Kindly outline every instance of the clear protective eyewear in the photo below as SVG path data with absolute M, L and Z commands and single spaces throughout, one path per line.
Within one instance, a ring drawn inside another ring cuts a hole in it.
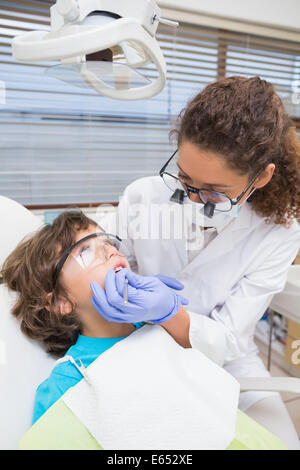
M 113 254 L 129 259 L 130 255 L 129 251 L 126 246 L 119 237 L 103 232 L 99 232 L 87 236 L 73 244 L 73 245 L 64 252 L 54 271 L 52 282 L 53 289 L 55 289 L 59 275 L 61 271 L 68 272 L 75 276 L 84 270 L 91 269 L 104 264 L 109 258 Z
M 206 189 L 202 188 L 196 188 L 187 184 L 187 183 L 175 175 L 166 171 L 167 167 L 178 151 L 178 148 L 172 155 L 165 165 L 162 168 L 159 173 L 167 187 L 173 192 L 177 190 L 182 190 L 185 192 L 185 196 L 190 197 L 191 194 L 197 194 L 199 199 L 198 203 L 206 204 L 210 204 L 214 205 L 216 211 L 227 212 L 231 210 L 232 206 L 236 205 L 240 201 L 250 188 L 253 184 L 261 172 L 257 174 L 242 193 L 236 198 L 232 199 L 224 193 Z

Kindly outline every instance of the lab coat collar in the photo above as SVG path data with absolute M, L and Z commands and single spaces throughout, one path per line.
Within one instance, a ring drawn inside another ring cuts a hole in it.
M 239 215 L 233 220 L 232 230 L 235 231 L 247 229 L 249 227 L 253 225 L 255 217 L 256 219 L 260 217 L 255 215 L 255 213 L 252 208 L 251 203 L 245 202 L 241 207 L 239 211 Z

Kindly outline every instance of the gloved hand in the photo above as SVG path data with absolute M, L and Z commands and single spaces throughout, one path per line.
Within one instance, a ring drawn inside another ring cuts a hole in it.
M 165 322 L 177 313 L 181 305 L 187 305 L 189 301 L 169 288 L 181 290 L 185 287 L 176 279 L 161 275 L 146 277 L 138 275 L 126 268 L 121 270 L 117 275 L 112 269 L 108 273 L 105 280 L 105 291 L 97 282 L 92 282 L 90 286 L 93 293 L 92 302 L 98 312 L 108 321 L 122 323 L 150 322 L 159 324 Z M 124 305 L 123 300 L 123 296 L 125 284 L 125 278 L 128 278 L 128 303 Z

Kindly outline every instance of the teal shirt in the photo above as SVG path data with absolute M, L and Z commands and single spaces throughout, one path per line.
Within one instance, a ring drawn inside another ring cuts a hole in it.
M 57 365 L 53 370 L 51 374 L 38 388 L 36 393 L 33 416 L 33 424 L 70 388 L 74 386 L 81 381 L 82 376 L 76 367 L 69 361 Z M 66 354 L 73 357 L 77 364 L 80 366 L 80 359 L 86 368 L 105 351 L 112 347 L 118 342 L 126 337 L 110 338 L 93 338 L 79 335 L 76 344 L 70 347 Z M 145 324 L 143 322 L 134 324 L 137 330 Z

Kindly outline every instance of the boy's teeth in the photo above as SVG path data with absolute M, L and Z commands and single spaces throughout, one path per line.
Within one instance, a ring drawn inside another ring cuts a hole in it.
M 119 267 L 115 269 L 115 273 L 118 273 L 122 268 L 123 267 Z

